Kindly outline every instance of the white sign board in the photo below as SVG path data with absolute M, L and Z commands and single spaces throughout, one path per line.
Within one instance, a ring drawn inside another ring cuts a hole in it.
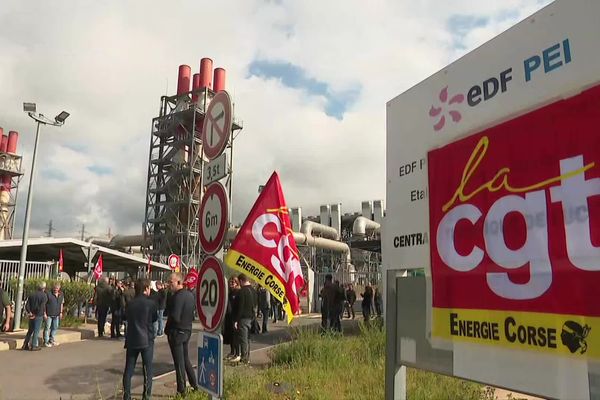
M 560 100 L 576 95 L 600 82 L 600 22 L 600 2 L 593 0 L 566 1 L 558 0 L 389 102 L 387 106 L 387 144 L 386 153 L 387 211 L 382 234 L 382 253 L 384 269 L 410 269 L 425 268 L 428 277 L 431 273 L 427 155 L 430 151 Z M 450 371 L 456 376 L 552 398 L 588 399 L 600 368 L 600 363 L 589 359 L 551 356 L 534 352 L 505 349 L 494 349 L 469 342 L 453 342 L 448 350 L 452 351 Z
M 214 182 L 218 181 L 227 176 L 227 153 L 223 153 L 213 160 L 208 162 L 204 165 L 203 174 L 203 185 L 206 186 Z
M 572 95 L 600 80 L 600 53 L 596 38 L 600 37 L 598 18 L 600 2 L 592 0 L 579 0 L 574 2 L 557 1 L 387 103 L 386 190 L 387 209 L 382 238 L 383 263 L 387 268 L 426 268 L 429 264 L 429 223 L 427 190 L 428 180 L 426 160 L 428 151 L 479 131 L 561 98 Z

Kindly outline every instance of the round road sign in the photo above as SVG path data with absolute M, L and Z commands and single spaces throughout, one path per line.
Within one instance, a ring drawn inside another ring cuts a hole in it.
M 219 91 L 211 101 L 207 109 L 203 124 L 202 133 L 202 146 L 205 156 L 210 160 L 212 160 L 221 154 L 224 150 L 231 133 L 232 123 L 232 107 L 230 98 L 227 92 Z
M 174 254 L 171 254 L 168 259 L 168 264 L 170 268 L 172 271 L 176 271 L 180 268 L 181 264 L 181 259 L 178 255 Z
M 217 182 L 215 182 L 209 185 L 203 197 L 200 209 L 200 242 L 203 250 L 209 254 L 213 254 L 220 250 L 224 241 L 226 234 L 228 218 L 228 198 L 224 186 Z
M 210 332 L 214 331 L 218 328 L 222 321 L 226 310 L 227 292 L 227 286 L 221 262 L 216 257 L 209 256 L 203 262 L 200 269 L 197 283 L 196 294 L 197 308 L 200 321 L 206 330 Z

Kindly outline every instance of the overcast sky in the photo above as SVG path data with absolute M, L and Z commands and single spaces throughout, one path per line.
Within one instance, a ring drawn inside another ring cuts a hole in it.
M 547 0 L 507 0 L 488 2 L 477 0 L 368 1 L 342 0 L 298 1 L 256 0 L 220 1 L 178 0 L 164 1 L 30 0 L 0 0 L 0 127 L 20 132 L 18 151 L 23 154 L 25 175 L 19 189 L 15 235 L 20 238 L 33 148 L 34 124 L 22 111 L 22 101 L 37 102 L 38 111 L 52 117 L 65 108 L 72 114 L 63 128 L 43 128 L 38 158 L 30 235 L 42 236 L 53 219 L 56 237 L 75 236 L 85 223 L 86 236 L 111 233 L 140 234 L 144 216 L 151 121 L 158 113 L 161 94 L 175 94 L 178 65 L 187 64 L 197 73 L 201 57 L 212 57 L 215 66 L 227 69 L 227 87 L 235 103 L 235 114 L 244 127 L 235 144 L 234 222 L 241 223 L 256 198 L 258 185 L 264 184 L 273 170 L 279 171 L 289 206 L 302 206 L 304 215 L 316 214 L 320 204 L 341 202 L 343 212 L 359 211 L 361 200 L 385 199 L 385 103 L 392 98 L 547 4 Z

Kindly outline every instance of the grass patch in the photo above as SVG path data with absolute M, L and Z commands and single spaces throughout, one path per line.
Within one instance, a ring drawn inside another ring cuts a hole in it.
M 363 400 L 384 399 L 385 334 L 379 329 L 361 327 L 360 334 L 353 336 L 321 335 L 313 331 L 300 330 L 295 332 L 295 338 L 292 342 L 278 346 L 272 352 L 272 365 L 264 369 L 239 367 L 225 369 L 225 398 L 229 400 L 295 400 L 299 399 L 314 400 Z M 483 385 L 422 371 L 409 369 L 407 374 L 408 390 L 408 399 L 413 400 L 447 399 L 476 400 L 493 399 L 493 395 L 485 392 Z M 193 400 L 210 399 L 205 394 L 191 394 L 184 398 Z

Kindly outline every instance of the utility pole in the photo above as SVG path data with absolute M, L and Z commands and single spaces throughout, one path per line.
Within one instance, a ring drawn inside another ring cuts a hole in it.
M 52 237 L 52 233 L 54 229 L 55 230 L 53 227 L 53 222 L 54 221 L 50 220 L 48 226 L 48 237 Z

